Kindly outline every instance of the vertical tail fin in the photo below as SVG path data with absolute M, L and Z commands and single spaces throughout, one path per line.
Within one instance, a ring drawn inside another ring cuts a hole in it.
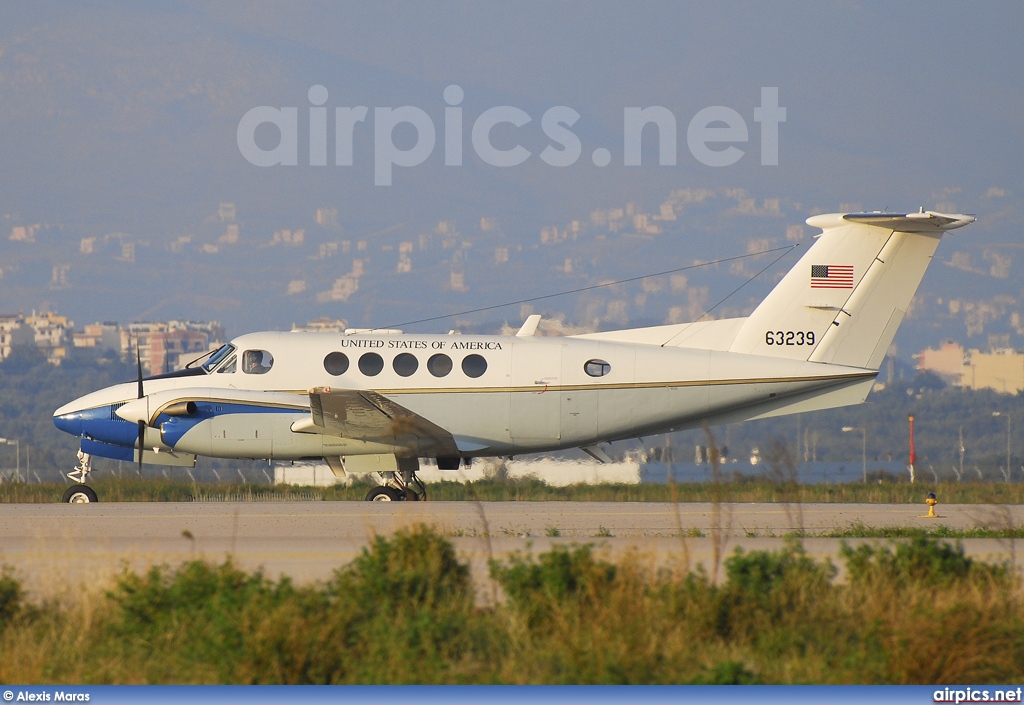
M 924 212 L 905 215 L 876 213 L 819 215 L 808 219 L 807 224 L 824 230 L 815 243 L 747 319 L 730 347 L 730 351 L 878 369 L 944 232 L 974 222 L 974 216 Z

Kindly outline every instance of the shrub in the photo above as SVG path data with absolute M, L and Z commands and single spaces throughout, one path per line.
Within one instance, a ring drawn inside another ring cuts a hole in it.
M 473 629 L 474 601 L 468 566 L 459 562 L 452 544 L 433 529 L 420 525 L 397 533 L 390 537 L 377 537 L 350 566 L 338 570 L 326 590 L 331 602 L 327 623 L 329 647 L 340 651 L 338 670 L 327 676 L 326 681 L 379 683 L 445 682 L 459 681 L 462 668 L 473 669 L 474 654 L 488 642 L 487 629 Z
M 925 536 L 916 536 L 908 541 L 881 546 L 863 544 L 854 549 L 844 544 L 841 550 L 847 564 L 849 582 L 845 607 L 864 638 L 853 659 L 870 666 L 862 670 L 866 681 L 894 683 L 956 683 L 989 682 L 1015 678 L 1024 659 L 1024 642 L 1021 638 L 1022 618 L 1018 578 L 1007 567 L 977 562 L 966 556 L 960 542 L 955 544 Z
M 742 662 L 731 660 L 716 663 L 713 667 L 705 669 L 694 681 L 694 685 L 748 685 L 763 684 L 762 680 Z
M 549 551 L 536 557 L 517 554 L 511 557 L 506 566 L 492 560 L 491 575 L 501 585 L 513 606 L 525 615 L 533 626 L 541 623 L 553 605 L 570 601 L 593 601 L 595 595 L 606 593 L 616 578 L 616 567 L 608 562 L 594 558 L 591 544 L 570 547 L 555 546 Z
M 718 629 L 721 636 L 745 639 L 761 638 L 783 628 L 795 634 L 814 631 L 813 625 L 820 617 L 820 608 L 827 600 L 833 588 L 831 581 L 837 571 L 830 562 L 818 563 L 806 555 L 803 544 L 791 539 L 782 550 L 776 551 L 752 551 L 747 553 L 738 547 L 732 556 L 725 561 L 727 582 L 720 592 L 718 612 Z
M 24 592 L 22 585 L 13 575 L 13 569 L 6 566 L 0 572 L 0 630 L 10 623 L 20 612 L 23 606 Z
M 288 577 L 275 582 L 264 577 L 262 572 L 246 573 L 229 560 L 218 565 L 192 560 L 174 570 L 156 565 L 143 575 L 127 572 L 118 577 L 114 588 L 108 595 L 115 609 L 107 629 L 110 641 L 127 650 L 129 659 L 143 661 L 147 681 L 164 682 L 175 679 L 229 682 L 235 679 L 239 663 L 244 662 L 253 647 L 251 633 L 258 630 L 259 623 L 277 618 L 280 612 L 299 599 Z
M 841 547 L 841 554 L 845 561 L 851 582 L 860 582 L 881 579 L 902 585 L 910 582 L 934 586 L 944 586 L 970 579 L 1004 579 L 1010 576 L 1005 566 L 978 563 L 965 555 L 962 543 L 958 541 L 954 544 L 924 535 L 915 535 L 909 541 L 892 543 L 887 546 L 878 546 L 865 543 L 853 548 L 844 542 Z

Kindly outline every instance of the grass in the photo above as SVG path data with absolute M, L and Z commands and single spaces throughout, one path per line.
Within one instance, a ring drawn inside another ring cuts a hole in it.
M 935 492 L 943 504 L 1024 504 L 1024 484 L 986 483 L 920 483 L 913 485 L 907 483 L 823 485 L 798 485 L 793 483 L 749 480 L 668 485 L 648 484 L 622 485 L 584 485 L 553 487 L 536 480 L 482 480 L 471 483 L 442 482 L 428 486 L 429 499 L 439 501 L 567 501 L 714 502 L 718 501 L 780 503 L 794 506 L 810 502 L 855 503 L 898 503 L 921 504 L 927 492 Z M 91 483 L 103 501 L 155 501 L 184 502 L 202 499 L 217 501 L 278 501 L 319 499 L 325 501 L 362 501 L 368 489 L 366 484 L 320 488 L 285 486 L 228 484 L 216 485 L 150 479 L 105 477 Z M 66 485 L 54 483 L 45 484 L 3 483 L 0 487 L 0 503 L 42 503 L 59 502 Z
M 429 527 L 416 526 L 373 541 L 352 564 L 339 568 L 329 581 L 302 586 L 240 569 L 229 560 L 221 563 L 193 561 L 140 573 L 124 571 L 105 586 L 75 591 L 43 604 L 31 603 L 9 571 L 0 575 L 0 681 L 28 683 L 696 683 L 1019 683 L 1024 676 L 1024 594 L 1018 575 L 1006 567 L 972 561 L 958 544 L 923 536 L 897 543 L 843 548 L 847 579 L 838 584 L 832 563 L 812 560 L 795 539 L 779 551 L 734 552 L 724 560 L 725 580 L 716 586 L 703 572 L 656 566 L 653 558 L 634 554 L 612 563 L 590 545 L 557 546 L 540 555 L 519 555 L 491 564 L 491 575 L 506 597 L 495 606 L 477 606 L 468 569 L 445 538 Z
M 830 538 L 916 538 L 923 537 L 953 539 L 979 538 L 984 539 L 1015 539 L 1024 538 L 1024 527 L 1010 526 L 993 528 L 985 527 L 973 527 L 960 529 L 939 525 L 929 528 L 894 526 L 890 527 L 872 527 L 857 522 L 845 528 L 816 533 L 815 537 Z

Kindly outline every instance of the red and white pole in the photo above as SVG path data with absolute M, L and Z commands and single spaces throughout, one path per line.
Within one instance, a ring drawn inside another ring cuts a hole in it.
M 908 416 L 909 426 L 909 470 L 911 483 L 914 483 L 915 479 L 915 462 L 916 458 L 914 440 L 914 417 L 912 414 Z

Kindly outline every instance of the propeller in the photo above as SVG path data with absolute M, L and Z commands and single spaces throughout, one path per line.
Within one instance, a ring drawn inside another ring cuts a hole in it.
M 141 476 L 143 462 L 143 457 L 146 425 L 146 421 L 140 419 L 138 423 L 138 474 Z M 138 399 L 144 398 L 144 389 L 139 340 L 138 337 L 136 342 L 137 362 Z

